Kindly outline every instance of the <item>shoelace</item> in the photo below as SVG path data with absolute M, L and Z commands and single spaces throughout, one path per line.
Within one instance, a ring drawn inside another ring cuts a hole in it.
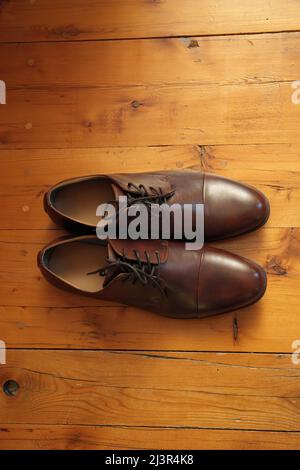
M 147 205 L 156 204 L 166 203 L 168 199 L 174 195 L 175 189 L 169 192 L 164 194 L 162 188 L 157 189 L 151 186 L 149 188 L 149 192 L 143 184 L 137 185 L 133 183 L 129 182 L 127 186 L 129 191 L 133 188 L 137 191 L 138 195 L 134 197 L 131 193 L 127 194 L 127 198 L 128 206 L 135 204 L 138 202 L 143 202 Z
M 157 266 L 151 263 L 149 252 L 145 251 L 146 262 L 142 262 L 138 251 L 134 249 L 134 252 L 136 259 L 131 263 L 126 260 L 126 254 L 124 250 L 123 251 L 122 257 L 117 259 L 116 261 L 112 261 L 106 258 L 108 265 L 100 268 L 94 271 L 87 273 L 87 275 L 99 274 L 101 276 L 106 276 L 108 271 L 114 268 L 119 268 L 122 273 L 126 273 L 128 275 L 123 281 L 131 280 L 134 285 L 138 279 L 144 286 L 150 282 L 158 288 L 162 294 L 166 295 L 166 290 L 161 286 L 160 269 L 161 259 L 158 251 L 155 252 L 157 259 Z

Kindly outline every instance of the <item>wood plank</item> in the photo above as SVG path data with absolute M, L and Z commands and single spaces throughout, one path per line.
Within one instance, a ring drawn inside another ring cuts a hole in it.
M 244 170 L 248 173 L 249 170 L 253 171 L 252 181 L 254 181 L 254 171 L 271 171 L 280 175 L 277 182 L 279 186 L 284 172 L 288 172 L 290 178 L 296 177 L 300 169 L 300 146 L 296 144 L 297 145 L 291 144 L 261 145 L 250 145 L 240 146 L 236 145 L 216 146 L 199 146 L 202 168 L 207 171 L 231 174 Z
M 187 39 L 173 39 L 142 41 L 123 41 L 93 45 L 75 44 L 2 45 L 1 49 L 7 59 L 3 61 L 2 74 L 7 83 L 8 92 L 7 105 L 0 108 L 0 148 L 81 147 L 165 145 L 172 144 L 299 143 L 298 123 L 299 119 L 298 107 L 291 102 L 292 93 L 291 82 L 298 78 L 297 61 L 300 46 L 299 33 L 290 35 L 282 34 L 271 37 L 230 37 L 195 39 L 199 47 L 191 47 Z M 272 55 L 272 65 L 268 60 Z
M 0 148 L 60 148 L 118 146 L 135 146 L 181 144 L 242 144 L 265 143 L 300 143 L 298 128 L 299 118 L 298 106 L 293 104 L 291 100 L 292 91 L 290 82 L 218 86 L 186 85 L 162 86 L 83 89 L 60 88 L 30 89 L 24 93 L 23 88 L 9 91 L 8 104 L 0 108 Z
M 253 185 L 263 191 L 271 202 L 271 216 L 267 226 L 284 227 L 300 227 L 300 215 L 299 211 L 300 197 L 300 145 L 279 145 L 195 146 L 179 146 L 128 148 L 72 149 L 48 149 L 4 150 L 0 151 L 0 173 L 2 177 L 0 196 L 1 229 L 16 229 L 16 220 L 18 229 L 34 229 L 55 228 L 41 208 L 44 191 L 53 184 L 64 179 L 87 174 L 129 172 L 192 168 L 220 174 Z
M 200 0 L 186 0 L 182 2 L 175 0 L 154 1 L 126 0 L 103 0 L 99 3 L 92 0 L 64 0 L 56 1 L 46 0 L 25 2 L 21 0 L 16 0 L 12 2 L 1 2 L 0 11 L 0 41 L 35 41 L 52 40 L 56 41 L 90 39 L 124 38 L 162 36 L 191 35 L 199 34 L 204 35 L 214 34 L 293 30 L 297 29 L 300 20 L 298 0 L 274 0 L 270 2 L 263 0 L 255 0 L 246 3 L 241 0 Z
M 5 450 L 106 450 L 142 450 L 151 449 L 174 450 L 188 449 L 211 450 L 295 450 L 300 448 L 300 433 L 294 432 L 243 431 L 239 430 L 179 429 L 151 427 L 84 426 L 80 425 L 73 426 L 69 425 L 60 426 L 50 425 L 9 425 L 1 425 L 0 432 L 0 449 Z
M 299 264 L 299 246 L 300 234 L 299 229 L 268 228 L 216 245 L 258 261 L 268 272 L 268 290 L 259 303 L 242 310 L 206 319 L 184 321 L 166 318 L 136 309 L 72 294 L 51 286 L 41 275 L 36 265 L 36 254 L 43 245 L 62 233 L 48 230 L 40 231 L 29 230 L 1 231 L 0 256 L 2 260 L 0 276 L 0 293 L 2 301 L 0 320 L 0 337 L 11 347 L 51 348 L 134 349 L 145 348 L 149 349 L 255 351 L 275 351 L 292 352 L 292 343 L 297 337 L 297 326 L 299 322 L 300 297 L 298 288 L 300 275 Z M 238 335 L 233 333 L 238 324 Z
M 0 78 L 7 83 L 9 94 L 11 89 L 21 87 L 27 94 L 28 88 L 87 87 L 107 88 L 114 87 L 127 87 L 156 85 L 179 84 L 185 87 L 194 84 L 206 86 L 246 85 L 297 80 L 299 75 L 300 33 L 288 33 L 210 37 L 199 37 L 95 42 L 59 43 L 1 44 Z
M 0 396 L 0 424 L 69 424 L 135 426 L 193 427 L 225 429 L 299 431 L 299 367 L 291 363 L 291 355 L 247 354 L 184 353 L 108 352 L 8 350 L 7 364 L 0 367 L 1 384 L 13 379 L 21 386 L 15 396 L 8 396 L 2 392 Z

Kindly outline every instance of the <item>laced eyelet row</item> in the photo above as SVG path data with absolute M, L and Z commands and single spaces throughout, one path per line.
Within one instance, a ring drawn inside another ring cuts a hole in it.
M 136 194 L 131 194 L 133 193 L 128 194 L 128 205 L 136 204 L 138 202 L 143 202 L 146 204 L 150 205 L 153 203 L 157 204 L 166 203 L 169 198 L 173 196 L 175 192 L 174 190 L 167 193 L 164 193 L 161 187 L 157 189 L 152 186 L 149 186 L 148 191 L 144 184 L 137 185 L 131 182 L 126 185 L 129 192 L 132 188 L 136 191 Z
M 134 284 L 138 281 L 145 285 L 149 283 L 158 288 L 162 294 L 166 295 L 166 290 L 162 285 L 162 281 L 160 277 L 160 268 L 161 262 L 160 253 L 157 251 L 154 252 L 157 260 L 157 264 L 151 263 L 151 256 L 147 250 L 144 251 L 146 261 L 142 261 L 139 251 L 135 249 L 133 252 L 135 256 L 135 260 L 132 261 L 127 259 L 124 248 L 121 257 L 114 261 L 112 261 L 107 258 L 106 260 L 108 264 L 94 271 L 87 273 L 87 275 L 99 274 L 101 276 L 106 276 L 107 272 L 112 269 L 118 268 L 121 272 L 128 275 L 123 279 L 123 283 L 129 280 Z

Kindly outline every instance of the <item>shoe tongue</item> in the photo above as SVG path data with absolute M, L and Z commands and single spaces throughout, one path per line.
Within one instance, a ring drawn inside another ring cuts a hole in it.
M 128 261 L 136 261 L 137 259 L 136 253 L 138 253 L 139 258 L 141 262 L 148 262 L 148 260 L 153 264 L 158 264 L 157 252 L 159 256 L 159 261 L 162 263 L 166 262 L 168 255 L 168 242 L 165 240 L 141 240 L 119 239 L 108 239 L 108 256 L 113 262 L 116 258 L 123 257 Z
M 174 189 L 170 182 L 165 175 L 157 173 L 132 173 L 130 174 L 117 174 L 109 175 L 112 185 L 117 187 L 117 191 L 122 191 L 122 195 L 123 195 L 129 192 L 133 194 L 140 194 L 139 187 L 141 184 L 147 191 L 147 192 L 151 193 L 151 188 L 161 188 L 163 194 L 167 194 Z M 113 189 L 115 191 L 114 186 Z
M 107 247 L 108 251 L 108 260 L 111 262 L 115 262 L 118 258 L 117 254 L 113 247 L 111 243 L 111 241 L 109 238 Z
M 115 199 L 116 199 L 117 201 L 120 196 L 124 196 L 125 194 L 125 193 L 122 188 L 117 185 L 118 184 L 113 183 L 111 184 Z

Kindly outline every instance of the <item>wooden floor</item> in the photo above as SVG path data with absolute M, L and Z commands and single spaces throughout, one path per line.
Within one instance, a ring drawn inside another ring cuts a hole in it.
M 300 79 L 300 12 L 298 0 L 132 0 L 0 0 L 0 79 L 7 83 L 7 105 L 0 105 L 0 305 L 0 340 L 7 342 L 7 365 L 0 365 L 0 449 L 192 449 L 300 449 L 300 365 L 292 363 L 293 341 L 300 340 L 300 105 L 292 102 L 293 82 Z M 217 245 L 260 262 L 268 272 L 268 288 L 265 296 L 257 305 L 209 320 L 172 320 L 134 309 L 68 294 L 48 285 L 36 268 L 36 254 L 43 245 L 63 233 L 48 220 L 42 209 L 43 192 L 60 179 L 86 174 L 189 168 L 204 170 L 253 184 L 266 193 L 272 206 L 268 224 L 259 231 Z M 18 382 L 18 391 L 1 388 L 9 379 Z

